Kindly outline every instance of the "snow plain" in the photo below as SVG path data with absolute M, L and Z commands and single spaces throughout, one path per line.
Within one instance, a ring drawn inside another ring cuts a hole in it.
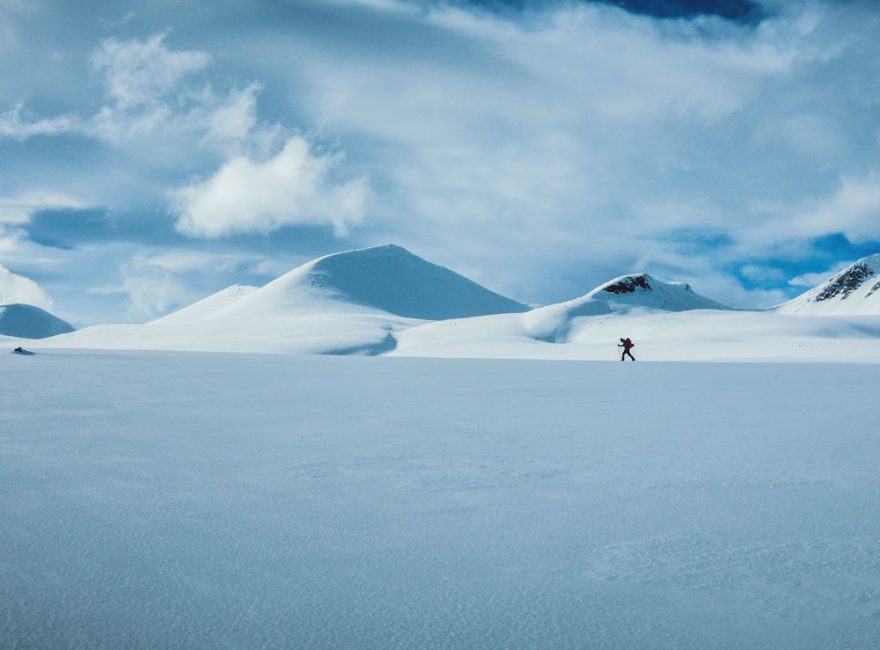
M 877 365 L 813 364 L 616 363 L 45 350 L 32 357 L 0 355 L 0 633 L 3 647 L 328 648 L 856 648 L 880 647 L 880 439 Z

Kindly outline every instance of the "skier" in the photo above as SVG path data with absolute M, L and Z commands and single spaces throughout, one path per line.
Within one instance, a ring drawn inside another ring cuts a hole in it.
M 634 346 L 634 344 L 629 337 L 625 338 L 620 338 L 621 343 L 617 346 L 624 349 L 621 356 L 621 361 L 624 361 L 626 356 L 628 355 L 632 361 L 636 361 L 632 354 L 631 350 Z
M 34 354 L 34 353 L 19 346 L 19 347 L 14 348 L 13 353 L 16 354 L 30 356 Z

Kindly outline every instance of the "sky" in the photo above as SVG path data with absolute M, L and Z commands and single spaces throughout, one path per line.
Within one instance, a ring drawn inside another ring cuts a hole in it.
M 851 260 L 880 251 L 880 3 L 867 1 L 691 0 L 154 0 L 140 2 L 0 0 L 0 303 L 33 303 L 77 324 L 147 321 L 234 283 L 260 285 L 320 254 L 393 242 L 515 299 L 538 305 L 574 298 L 617 275 L 644 270 L 664 280 L 688 281 L 698 292 L 737 307 L 767 307 L 799 294 Z

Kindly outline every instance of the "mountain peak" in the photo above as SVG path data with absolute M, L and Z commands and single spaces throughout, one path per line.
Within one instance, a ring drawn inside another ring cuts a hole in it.
M 605 302 L 618 309 L 640 307 L 670 311 L 684 311 L 698 309 L 730 309 L 728 307 L 694 292 L 690 285 L 682 282 L 662 282 L 643 272 L 622 275 L 607 282 L 588 293 L 586 297 L 595 300 Z
M 784 313 L 849 314 L 880 314 L 880 253 L 860 259 L 833 275 L 826 281 L 795 298 L 777 307 L 777 311 Z
M 225 317 L 244 318 L 273 318 L 305 313 L 333 313 L 369 310 L 377 310 L 398 316 L 428 320 L 438 320 L 503 313 L 528 311 L 527 306 L 500 295 L 444 267 L 429 262 L 398 245 L 388 244 L 333 253 L 303 264 L 259 289 L 252 292 L 210 316 L 212 320 Z
M 380 309 L 400 316 L 434 320 L 500 313 L 527 311 L 526 306 L 491 291 L 447 268 L 430 262 L 397 245 L 388 244 L 332 254 L 314 261 L 310 271 L 310 286 L 325 291 L 346 302 Z
M 609 282 L 597 289 L 603 291 L 616 295 L 636 292 L 638 290 L 649 291 L 653 290 L 651 283 L 653 279 L 647 273 L 639 273 L 631 275 L 621 276 Z

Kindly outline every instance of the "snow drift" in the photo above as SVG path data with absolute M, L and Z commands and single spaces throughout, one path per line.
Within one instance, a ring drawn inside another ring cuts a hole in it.
M 18 338 L 41 339 L 65 333 L 71 332 L 75 329 L 68 323 L 46 311 L 32 305 L 15 303 L 17 304 L 0 305 L 0 334 Z

